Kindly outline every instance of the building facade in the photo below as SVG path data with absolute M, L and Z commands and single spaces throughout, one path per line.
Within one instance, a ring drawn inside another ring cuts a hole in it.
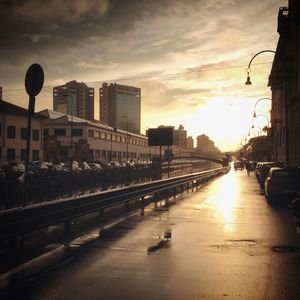
M 174 145 L 184 148 L 187 148 L 187 131 L 185 130 L 183 125 L 179 125 L 178 129 L 174 129 L 173 132 L 173 141 Z
M 44 122 L 44 157 L 46 161 L 57 162 L 66 162 L 71 160 L 82 161 L 117 161 L 140 160 L 148 160 L 159 153 L 157 147 L 148 147 L 148 139 L 145 135 L 141 135 L 104 125 L 99 122 L 93 122 L 61 113 L 49 110 L 44 110 L 39 113 L 47 118 Z
M 99 91 L 99 99 L 100 101 L 99 110 L 100 121 L 105 123 L 114 128 L 118 128 L 127 131 L 138 134 L 140 134 L 141 114 L 141 89 L 139 88 L 129 86 L 121 85 L 114 83 L 108 85 L 107 83 L 103 83 Z
M 272 137 L 264 135 L 265 136 L 260 136 L 252 138 L 249 141 L 243 148 L 242 150 L 241 157 L 243 157 L 249 160 L 254 161 L 274 161 L 274 159 L 272 151 Z
M 27 123 L 28 111 L 25 109 L 7 102 L 0 100 L 0 165 L 2 166 L 11 163 L 24 163 L 26 156 Z M 43 126 L 43 122 L 44 118 L 38 114 L 34 114 L 32 117 L 31 127 L 31 142 L 29 158 L 30 161 L 39 161 L 43 160 L 43 142 L 42 138 Z
M 201 153 L 208 154 L 219 154 L 221 153 L 219 149 L 215 146 L 213 141 L 207 136 L 204 134 L 197 136 L 197 144 L 196 151 Z
M 187 149 L 194 149 L 194 140 L 192 136 L 188 136 L 186 141 L 187 145 Z
M 273 142 L 273 147 L 274 159 L 277 161 L 284 161 L 287 166 L 300 166 L 300 75 L 300 18 L 300 2 L 297 0 L 289 0 L 288 7 L 280 7 L 278 15 L 278 25 L 277 30 L 279 34 L 279 38 L 269 80 L 269 84 L 272 92 L 272 103 L 271 118 Z
M 58 111 L 63 113 L 92 121 L 94 121 L 94 88 L 89 87 L 83 82 L 80 83 L 74 80 L 69 82 L 64 85 L 53 87 L 53 107 L 54 111 Z

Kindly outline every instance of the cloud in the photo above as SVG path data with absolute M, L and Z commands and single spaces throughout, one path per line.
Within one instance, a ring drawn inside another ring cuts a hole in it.
M 13 1 L 11 8 L 12 17 L 24 21 L 28 21 L 34 23 L 51 23 L 55 22 L 60 23 L 74 23 L 78 21 L 83 17 L 90 16 L 102 16 L 108 11 L 109 7 L 109 2 L 106 0 L 74 0 L 70 1 L 50 0 L 38 1 L 40 0 L 30 0 L 26 1 Z

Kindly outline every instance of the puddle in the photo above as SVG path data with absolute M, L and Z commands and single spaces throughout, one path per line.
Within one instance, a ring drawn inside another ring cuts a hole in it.
M 251 247 L 252 246 L 257 246 L 259 243 L 256 241 L 254 240 L 243 239 L 239 240 L 226 240 L 226 242 L 228 242 L 234 245 L 247 246 Z

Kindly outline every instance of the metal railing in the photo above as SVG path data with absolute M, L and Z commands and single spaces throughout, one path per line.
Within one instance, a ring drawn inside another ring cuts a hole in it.
M 58 223 L 65 222 L 65 227 L 68 227 L 67 223 L 74 218 L 89 214 L 97 211 L 101 213 L 106 209 L 123 203 L 125 204 L 134 199 L 141 200 L 141 210 L 146 206 L 144 199 L 147 196 L 156 195 L 160 193 L 174 188 L 180 186 L 184 190 L 185 184 L 188 189 L 190 182 L 195 185 L 225 173 L 228 171 L 228 167 L 224 167 L 211 170 L 150 182 L 121 188 L 113 190 L 100 192 L 90 195 L 84 195 L 79 197 L 53 201 L 46 203 L 36 204 L 21 208 L 15 208 L 0 212 L 0 240 L 7 240 Z M 154 196 L 152 202 L 156 201 Z

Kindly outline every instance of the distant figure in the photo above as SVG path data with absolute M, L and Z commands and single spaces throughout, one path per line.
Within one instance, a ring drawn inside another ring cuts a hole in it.
M 249 162 L 250 161 L 247 161 L 245 167 L 246 165 L 247 175 L 248 176 L 250 176 L 251 166 Z

